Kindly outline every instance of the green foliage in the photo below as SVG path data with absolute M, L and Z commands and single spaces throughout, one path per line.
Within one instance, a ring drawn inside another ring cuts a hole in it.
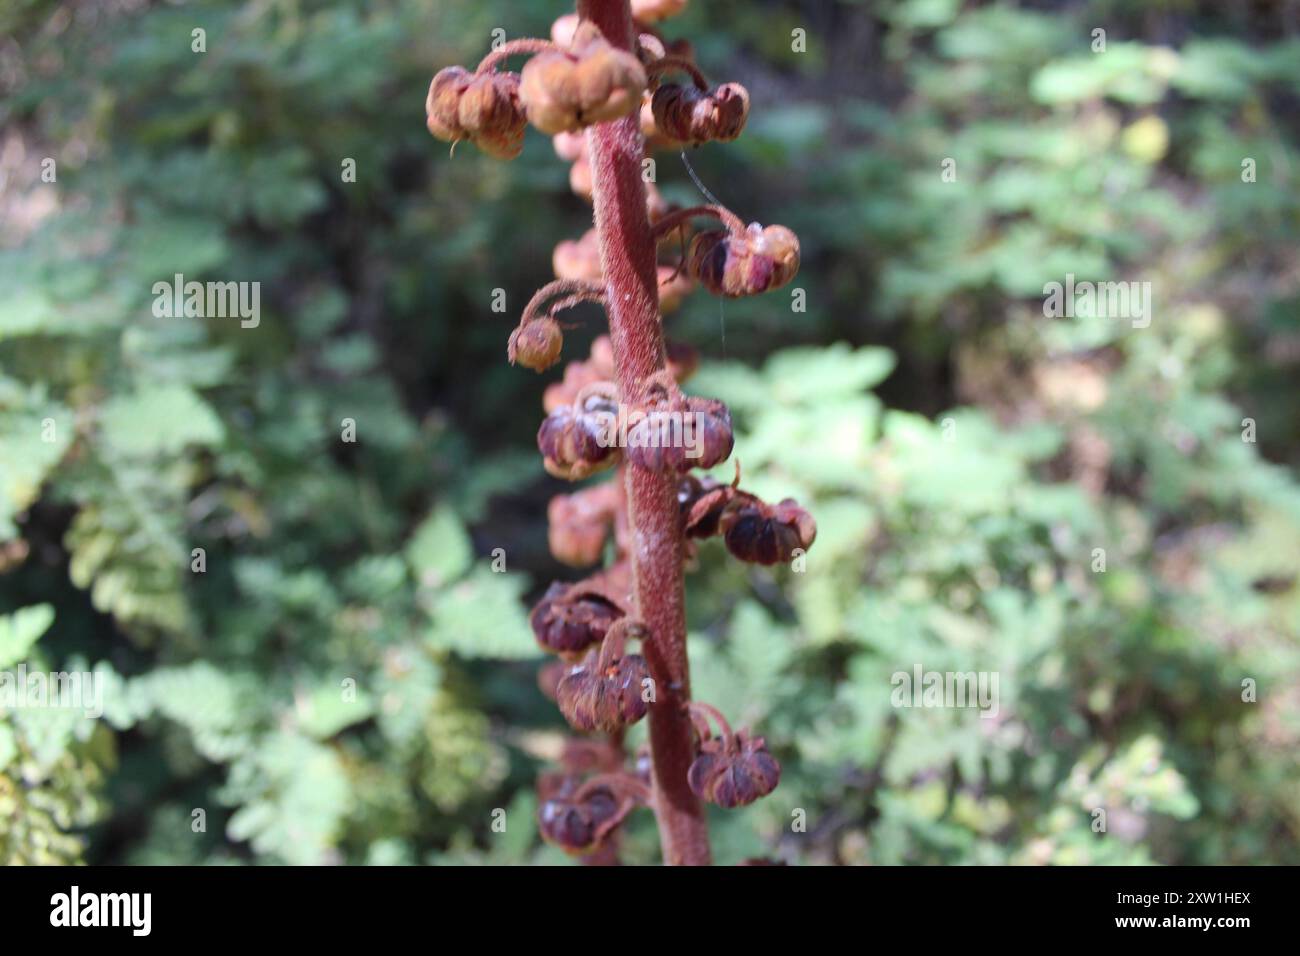
M 669 36 L 689 34 L 709 75 L 750 85 L 754 112 L 740 141 L 691 152 L 691 167 L 738 215 L 791 225 L 802 237 L 805 313 L 781 293 L 724 304 L 697 294 L 670 325 L 711 359 L 690 389 L 731 404 L 745 488 L 807 505 L 820 529 L 803 571 L 740 568 L 708 542 L 689 581 L 694 692 L 766 737 L 785 770 L 771 798 L 711 820 L 720 862 L 773 853 L 805 863 L 1300 863 L 1300 717 L 1296 359 L 1297 140 L 1292 117 L 1300 49 L 1265 12 L 1170 8 L 1154 27 L 1142 3 L 1072 2 L 1045 13 L 1009 1 L 897 0 L 876 4 L 716 0 L 665 26 Z M 77 4 L 40 0 L 0 10 L 18 65 L 3 72 L 0 287 L 0 668 L 92 669 L 104 687 L 104 717 L 0 706 L 0 862 L 486 864 L 565 862 L 535 839 L 533 778 L 558 747 L 562 722 L 538 692 L 526 606 L 561 569 L 545 557 L 545 502 L 554 491 L 531 450 L 544 382 L 502 361 L 511 316 L 548 274 L 550 246 L 590 225 L 542 136 L 508 166 L 428 139 L 419 111 L 432 72 L 485 53 L 494 27 L 541 35 L 561 6 L 545 1 L 195 3 L 78 15 Z M 1065 278 L 1151 281 L 1154 322 L 1043 318 L 1043 285 Z M 155 315 L 155 282 L 260 281 L 261 323 Z M 893 676 L 923 669 L 998 674 L 998 710 L 895 707 Z M 699 201 L 679 159 L 663 154 L 658 185 L 673 202 Z M 654 824 L 641 813 L 623 843 L 629 862 L 656 860 Z M 809 30 L 806 55 L 786 41 L 794 26 Z M 509 316 L 487 308 L 495 288 L 506 289 Z M 1109 29 L 1105 54 L 1089 46 L 1097 23 Z M 39 180 L 45 156 L 57 159 L 57 184 Z M 194 26 L 207 30 L 207 54 L 191 52 Z

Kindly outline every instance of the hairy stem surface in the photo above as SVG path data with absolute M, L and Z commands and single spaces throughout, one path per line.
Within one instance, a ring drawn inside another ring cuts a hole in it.
M 703 806 L 687 785 L 687 772 L 693 757 L 693 727 L 686 707 L 690 692 L 685 626 L 683 548 L 674 477 L 631 466 L 625 468 L 634 592 L 637 614 L 651 632 L 642 649 L 656 687 L 656 699 L 648 715 L 655 786 L 654 804 L 665 863 L 672 865 L 706 865 L 711 859 Z M 619 387 L 625 404 L 638 402 L 650 377 L 666 368 L 664 340 L 659 318 L 655 245 L 646 210 L 646 193 L 641 174 L 644 145 L 636 112 L 624 119 L 592 126 L 586 133 L 593 173 L 595 218 L 606 285 L 606 304 Z M 596 23 L 610 44 L 633 51 L 634 33 L 629 0 L 578 0 L 578 14 Z

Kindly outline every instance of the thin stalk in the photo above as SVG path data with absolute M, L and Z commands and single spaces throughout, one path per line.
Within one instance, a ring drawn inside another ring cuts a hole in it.
M 674 477 L 631 466 L 625 468 L 635 610 L 650 632 L 642 647 L 658 695 L 648 714 L 655 793 L 654 805 L 665 863 L 672 865 L 707 865 L 711 860 L 703 806 L 687 784 L 687 773 L 694 756 L 693 728 L 687 709 L 690 691 L 686 642 L 683 568 L 684 552 Z M 648 380 L 666 367 L 666 353 L 659 315 L 655 244 L 646 212 L 646 190 L 641 174 L 644 146 L 636 112 L 623 119 L 591 126 L 586 135 L 593 174 L 595 219 L 606 286 L 606 304 L 618 381 L 625 403 L 638 404 Z M 578 15 L 593 21 L 613 46 L 634 52 L 635 35 L 629 0 L 578 0 Z

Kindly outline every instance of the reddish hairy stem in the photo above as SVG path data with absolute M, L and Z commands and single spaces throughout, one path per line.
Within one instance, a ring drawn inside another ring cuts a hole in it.
M 684 556 L 674 477 L 631 466 L 625 468 L 634 596 L 637 614 L 650 632 L 642 647 L 658 695 L 648 715 L 655 795 L 654 803 L 665 864 L 706 866 L 711 860 L 703 806 L 687 784 L 687 773 L 694 756 L 693 729 L 686 706 L 689 699 L 689 670 L 686 645 L 683 566 Z M 606 286 L 606 303 L 618 381 L 625 402 L 639 404 L 647 379 L 667 366 L 658 306 L 656 247 L 646 212 L 646 190 L 641 174 L 644 145 L 636 113 L 620 120 L 594 125 L 586 133 L 593 174 L 595 219 Z M 634 52 L 635 34 L 629 0 L 578 0 L 578 15 L 593 21 L 610 44 Z
M 741 219 L 725 207 L 712 205 L 703 205 L 682 209 L 674 210 L 664 215 L 654 223 L 653 231 L 656 238 L 662 237 L 690 219 L 700 216 L 710 216 L 721 221 L 732 235 L 744 236 L 747 228 Z
M 687 73 L 691 78 L 696 88 L 703 92 L 707 92 L 709 88 L 708 81 L 698 67 L 691 61 L 685 58 L 677 56 L 665 56 L 646 65 L 645 69 L 648 77 L 656 78 L 673 71 L 681 71 Z
M 560 49 L 549 40 L 529 38 L 525 38 L 506 42 L 483 58 L 476 69 L 476 74 L 481 74 L 494 70 L 498 64 L 513 55 L 556 51 Z
M 565 299 L 552 305 L 547 314 L 577 305 L 587 301 L 604 302 L 605 291 L 599 284 L 581 280 L 555 280 L 538 290 L 524 308 L 520 322 L 521 326 L 536 317 L 536 313 L 549 301 L 565 294 Z

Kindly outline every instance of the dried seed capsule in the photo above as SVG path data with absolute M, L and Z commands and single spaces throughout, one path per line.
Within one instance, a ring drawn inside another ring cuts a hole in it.
M 580 132 L 563 132 L 553 136 L 553 147 L 558 157 L 567 162 L 573 162 L 586 155 L 586 142 L 585 135 Z
M 609 337 L 602 335 L 592 342 L 591 357 L 587 361 L 569 363 L 566 367 L 562 381 L 548 386 L 543 395 L 543 407 L 549 413 L 564 405 L 571 405 L 585 387 L 596 382 L 613 380 L 616 376 Z
M 726 459 L 731 453 L 734 443 L 730 414 L 725 405 L 719 401 L 689 396 L 684 402 L 672 402 L 650 410 L 629 430 L 625 452 L 629 461 L 648 470 L 660 472 L 684 472 L 692 468 L 710 468 Z
M 526 122 L 526 117 L 519 98 L 519 78 L 518 74 L 493 72 L 476 76 L 463 94 L 459 106 L 459 119 L 462 126 L 469 132 L 471 141 L 485 153 L 499 159 L 513 159 L 522 152 Z
M 563 345 L 563 334 L 557 322 L 548 315 L 531 320 L 516 328 L 510 335 L 508 345 L 508 357 L 510 362 L 541 373 L 559 361 Z
M 585 155 L 580 157 L 570 165 L 569 178 L 570 189 L 573 193 L 589 202 L 593 201 L 594 189 L 594 183 L 592 171 L 589 159 Z
M 793 556 L 796 549 L 808 550 L 816 538 L 816 524 L 812 516 L 792 499 L 786 499 L 774 506 L 749 497 L 737 501 L 722 514 L 720 525 L 727 548 L 736 557 L 747 562 L 769 565 L 788 562 Z
M 730 485 L 724 484 L 707 477 L 698 478 L 687 474 L 678 486 L 677 497 L 685 535 L 691 538 L 709 538 L 719 533 L 721 518 L 731 504 L 741 498 L 751 501 L 751 497 Z
M 577 785 L 559 788 L 557 792 L 541 802 L 538 809 L 539 832 L 545 840 L 574 855 L 584 855 L 597 849 L 604 840 L 623 820 L 629 807 L 627 803 L 621 803 L 609 787 L 592 787 L 581 801 L 576 797 Z
M 613 465 L 617 460 L 617 405 L 601 396 L 588 396 L 581 410 L 565 405 L 553 410 L 542 423 L 538 433 L 538 447 L 544 457 L 544 466 L 549 474 L 569 480 L 579 480 Z
M 726 808 L 745 806 L 770 793 L 776 788 L 780 778 L 780 765 L 767 750 L 763 738 L 750 736 L 741 729 L 729 743 L 722 738 L 711 738 L 701 743 L 699 753 L 688 770 L 688 783 L 694 793 L 707 802 Z
M 556 691 L 557 705 L 573 729 L 587 732 L 596 731 L 611 733 L 640 720 L 648 711 L 648 704 L 643 698 L 643 682 L 650 676 L 645 661 L 640 655 L 626 655 L 602 669 L 598 661 L 599 653 L 593 649 L 581 663 L 571 668 L 558 684 Z
M 450 66 L 439 71 L 432 80 L 426 99 L 426 125 L 432 135 L 440 140 L 453 141 L 468 138 L 468 133 L 459 123 L 459 107 L 461 96 L 473 79 L 473 74 L 461 66 Z
M 549 651 L 566 654 L 574 654 L 602 641 L 610 625 L 624 615 L 612 602 L 600 596 L 583 591 L 573 592 L 576 586 L 554 581 L 530 614 L 530 624 L 540 646 Z
M 576 28 L 568 51 L 542 52 L 528 61 L 521 74 L 520 96 L 530 122 L 541 131 L 552 135 L 566 131 L 575 131 L 597 123 L 619 118 L 637 109 L 647 84 L 646 71 L 635 56 L 609 44 L 591 21 L 581 21 Z
M 569 495 L 557 495 L 548 503 L 548 539 L 551 552 L 560 562 L 581 568 L 597 563 L 600 559 L 617 503 L 617 489 L 615 485 L 607 483 Z
M 745 125 L 749 110 L 749 96 L 744 87 L 736 83 L 728 83 L 706 92 L 693 87 L 676 84 L 663 84 L 652 94 L 651 107 L 655 130 L 661 135 L 682 144 L 697 145 L 713 141 L 732 141 L 739 136 Z
M 737 297 L 757 294 L 786 285 L 799 270 L 799 243 L 792 231 L 780 225 L 763 227 L 753 222 L 742 236 L 720 231 L 702 232 L 693 238 L 687 257 L 688 271 L 712 292 L 725 297 Z
M 632 0 L 632 11 L 634 19 L 642 23 L 656 22 L 679 14 L 686 8 L 688 0 Z
M 639 120 L 642 134 L 649 149 L 680 149 L 684 144 L 667 135 L 656 122 L 653 110 L 653 94 L 647 92 L 640 107 Z
M 567 49 L 571 46 L 575 33 L 580 22 L 580 17 L 576 14 L 571 13 L 560 16 L 553 22 L 550 33 L 551 39 L 556 46 Z
M 567 280 L 601 281 L 603 277 L 597 232 L 591 228 L 579 240 L 564 240 L 557 244 L 553 253 L 553 269 L 557 278 Z
M 526 118 L 519 96 L 519 75 L 511 73 L 474 74 L 457 65 L 440 71 L 432 81 L 426 101 L 427 127 L 436 138 L 453 142 L 468 139 L 485 152 L 497 158 L 512 159 L 522 151 Z

